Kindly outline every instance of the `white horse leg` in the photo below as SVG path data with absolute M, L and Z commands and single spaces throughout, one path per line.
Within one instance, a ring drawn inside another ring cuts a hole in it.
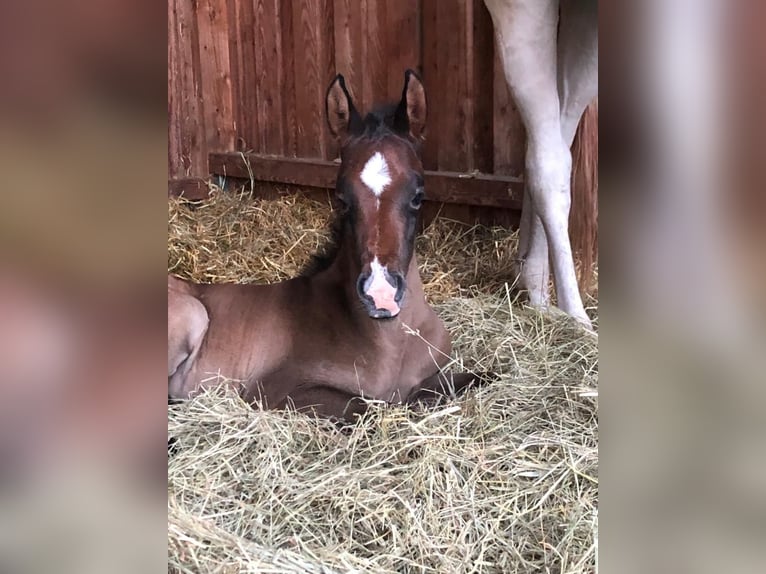
M 527 183 L 525 183 L 519 234 L 518 257 L 520 261 L 519 270 L 520 287 L 527 291 L 530 304 L 536 307 L 547 307 L 549 303 L 549 276 L 550 270 L 547 238 L 540 218 L 537 212 Z M 491 15 L 496 36 L 498 51 L 503 62 L 506 80 L 517 98 L 509 73 L 508 65 L 506 64 L 505 37 L 517 33 L 509 27 L 518 12 L 525 10 L 524 2 L 501 0 L 484 0 Z M 540 3 L 542 9 L 555 12 L 557 4 L 556 0 L 552 0 L 547 7 Z M 522 119 L 527 125 L 527 121 L 522 112 Z
M 542 222 L 536 212 L 530 193 L 525 185 L 519 234 L 518 256 L 520 261 L 519 270 L 519 276 L 520 286 L 527 291 L 530 304 L 535 307 L 547 307 L 549 303 L 549 263 L 548 246 Z
M 585 110 L 597 95 L 598 87 L 598 9 L 597 0 L 582 2 L 570 0 L 561 0 L 558 45 L 558 90 L 560 103 L 561 129 L 564 143 L 571 148 L 581 118 Z M 535 306 L 546 307 L 548 302 L 549 262 L 547 241 L 541 220 L 536 214 L 529 194 L 525 190 L 519 237 L 519 254 L 524 266 L 520 275 L 521 286 L 528 291 L 530 303 Z
M 584 310 L 578 289 L 568 232 L 568 218 L 571 201 L 570 191 L 571 153 L 562 136 L 557 80 L 557 42 L 558 4 L 557 0 L 485 0 L 492 17 L 506 79 L 519 109 L 528 134 L 526 157 L 526 184 L 536 213 L 542 222 L 551 255 L 559 307 L 588 326 L 590 322 Z M 531 248 L 535 233 L 535 222 L 533 217 L 530 241 L 530 253 L 539 253 Z
M 562 136 L 566 145 L 571 148 L 579 122 L 587 106 L 596 98 L 598 91 L 598 5 L 597 0 L 561 0 L 558 46 L 558 90 L 560 102 Z

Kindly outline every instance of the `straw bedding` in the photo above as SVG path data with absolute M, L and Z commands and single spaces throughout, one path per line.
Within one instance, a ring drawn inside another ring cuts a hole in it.
M 168 433 L 177 440 L 177 451 L 168 461 L 169 570 L 176 572 L 435 572 L 594 572 L 597 563 L 597 339 L 559 313 L 541 314 L 523 306 L 511 289 L 515 237 L 506 230 L 470 227 L 438 218 L 418 240 L 417 250 L 427 295 L 453 334 L 455 370 L 471 369 L 498 372 L 499 381 L 427 411 L 374 405 L 356 425 L 343 429 L 293 413 L 255 410 L 223 387 L 169 409 Z M 295 195 L 268 202 L 227 193 L 218 193 L 194 209 L 178 199 L 169 201 L 169 268 L 172 273 L 199 281 L 277 281 L 294 275 L 325 240 L 329 206 Z

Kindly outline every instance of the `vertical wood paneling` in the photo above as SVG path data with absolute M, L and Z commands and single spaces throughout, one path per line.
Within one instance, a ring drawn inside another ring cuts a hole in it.
M 439 47 L 439 36 L 437 28 L 437 10 L 438 0 L 422 0 L 421 8 L 422 70 L 422 75 L 427 97 L 428 113 L 424 144 L 422 150 L 422 158 L 425 169 L 432 170 L 438 169 L 438 160 L 440 141 L 439 128 L 443 109 L 440 96 L 441 89 Z
M 326 86 L 336 71 L 344 74 L 358 108 L 366 111 L 374 104 L 399 99 L 405 67 L 413 67 L 423 75 L 428 97 L 428 122 L 423 152 L 425 168 L 452 171 L 478 171 L 517 175 L 523 175 L 525 134 L 494 49 L 494 32 L 482 0 L 169 0 L 168 57 L 169 168 L 171 177 L 206 176 L 208 151 L 242 149 L 283 156 L 332 159 L 337 152 L 326 128 L 324 102 Z M 464 210 L 450 215 L 468 220 L 479 212 Z
M 386 5 L 386 50 L 385 55 L 387 86 L 385 100 L 396 101 L 400 98 L 403 86 L 404 72 L 407 68 L 412 68 L 419 72 L 421 58 L 420 39 L 419 5 L 417 1 L 394 2 L 389 1 Z
M 195 14 L 192 0 L 172 0 L 169 4 L 169 111 L 169 168 L 170 178 L 181 178 L 187 176 L 202 177 L 207 175 L 207 150 L 202 113 L 199 103 L 201 91 L 199 72 L 198 39 Z
M 469 144 L 472 163 L 471 168 L 486 173 L 493 173 L 493 134 L 494 130 L 493 113 L 494 87 L 493 89 L 494 59 L 494 40 L 492 19 L 482 0 L 472 0 L 472 34 L 469 44 L 469 78 L 472 91 L 469 97 L 473 107 L 472 111 L 473 125 L 471 126 L 472 134 Z
M 449 144 L 439 146 L 438 168 L 465 171 L 469 169 L 469 139 L 468 124 L 471 120 L 468 105 L 467 48 L 466 44 L 467 36 L 467 0 L 457 0 L 453 2 L 439 2 L 437 9 L 437 32 L 439 36 L 440 82 L 438 94 L 439 100 L 438 104 L 444 112 L 437 127 L 440 140 Z
M 386 102 L 389 98 L 387 93 L 388 85 L 386 74 L 387 70 L 387 63 L 385 59 L 387 53 L 386 0 L 364 0 L 363 7 L 363 15 L 366 28 L 364 33 L 363 44 L 364 71 L 362 86 L 363 90 L 362 97 L 364 109 L 368 111 L 377 104 Z
M 324 158 L 328 154 L 327 143 L 329 139 L 324 118 L 323 105 L 326 86 L 329 81 L 328 72 L 333 54 L 331 38 L 327 36 L 327 17 L 332 24 L 332 4 L 327 0 L 296 0 L 293 5 L 294 57 L 297 134 L 297 152 L 299 156 L 310 158 Z
M 323 134 L 324 146 L 322 157 L 327 160 L 335 157 L 335 141 L 330 132 L 326 119 L 325 107 L 326 97 L 326 89 L 332 79 L 336 74 L 335 61 L 334 11 L 333 0 L 326 0 L 326 10 L 321 21 L 323 25 L 322 32 L 322 39 L 324 47 L 320 80 L 319 85 L 318 115 Z
M 414 66 L 423 75 L 429 99 L 429 119 L 423 158 L 428 169 L 494 171 L 519 175 L 523 166 L 523 130 L 494 53 L 491 21 L 481 0 L 438 1 L 372 0 L 301 0 L 172 0 L 173 10 L 169 22 L 169 114 L 171 118 L 169 164 L 172 172 L 204 175 L 207 149 L 248 149 L 276 155 L 333 158 L 336 149 L 326 130 L 324 115 L 324 89 L 335 71 L 343 72 L 359 108 L 368 110 L 373 104 L 394 100 L 400 96 L 403 69 Z
M 491 67 L 493 50 L 491 21 L 481 0 L 461 0 L 446 2 L 435 0 L 422 0 L 423 72 L 429 100 L 429 121 L 428 136 L 424 151 L 424 160 L 428 168 L 453 171 L 470 171 L 476 169 L 492 169 L 492 127 L 491 109 L 493 98 Z
M 256 140 L 262 153 L 283 155 L 286 149 L 285 140 L 284 102 L 282 96 L 284 92 L 284 72 L 283 49 L 281 26 L 281 13 L 279 0 L 250 0 L 255 2 L 255 19 L 252 25 L 255 31 L 255 61 L 256 75 L 253 79 L 253 83 L 257 88 L 257 96 L 254 109 L 250 112 L 256 117 L 259 129 Z
M 243 150 L 263 151 L 257 136 L 260 132 L 257 114 L 253 113 L 257 105 L 256 64 L 255 49 L 256 45 L 253 6 L 253 0 L 228 0 L 229 36 L 229 46 L 233 104 L 236 133 L 235 149 Z
M 201 82 L 205 89 L 202 105 L 205 122 L 206 138 L 209 150 L 227 150 L 234 149 L 235 133 L 235 124 L 232 100 L 232 91 L 229 52 L 227 0 L 205 0 L 197 2 L 197 20 L 199 33 L 200 67 Z
M 363 48 L 362 38 L 365 33 L 362 17 L 362 6 L 365 0 L 334 0 L 334 22 L 335 68 L 337 73 L 343 74 L 348 88 L 351 92 L 357 107 L 362 106 L 362 79 L 364 72 Z
M 234 136 L 232 145 L 237 145 L 237 138 L 241 131 L 242 124 L 238 121 L 244 94 L 240 91 L 241 85 L 239 79 L 243 72 L 240 68 L 245 58 L 243 54 L 239 53 L 243 46 L 239 36 L 240 32 L 237 14 L 239 0 L 222 0 L 226 11 L 226 24 L 224 30 L 227 37 L 226 51 L 228 58 L 229 89 L 231 94 L 232 121 Z
M 293 0 L 279 0 L 279 22 L 274 24 L 279 26 L 281 30 L 281 42 L 283 58 L 282 65 L 281 96 L 283 109 L 283 138 L 284 154 L 289 157 L 298 157 L 298 125 L 296 107 L 296 85 L 295 64 L 293 10 Z
M 364 29 L 362 15 L 363 0 L 335 0 L 333 7 L 334 64 L 335 72 L 343 75 L 356 107 L 362 111 L 363 107 L 362 92 L 362 78 L 364 73 L 363 42 Z M 332 142 L 329 148 L 330 159 L 338 157 L 339 153 L 337 142 Z
M 176 14 L 176 2 L 170 1 L 168 5 L 168 128 L 168 166 L 169 178 L 178 177 L 183 174 L 183 165 L 181 160 L 180 141 L 180 130 L 183 124 L 181 120 L 181 104 L 180 99 L 184 96 L 179 81 L 179 72 L 177 67 L 182 60 L 178 55 L 177 21 Z

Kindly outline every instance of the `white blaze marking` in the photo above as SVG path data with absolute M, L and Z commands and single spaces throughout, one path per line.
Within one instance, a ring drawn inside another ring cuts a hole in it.
M 391 179 L 388 166 L 383 156 L 380 152 L 376 152 L 366 163 L 361 173 L 361 180 L 373 193 L 378 199 L 387 185 L 391 183 Z
M 371 269 L 370 275 L 367 280 L 364 286 L 366 292 L 370 290 L 374 287 L 389 285 L 385 278 L 385 267 L 381 265 L 377 256 L 376 255 L 370 265 Z
M 377 279 L 381 279 L 385 281 L 385 268 L 381 265 L 377 256 L 376 255 L 371 263 L 371 268 L 370 283 L 374 282 Z

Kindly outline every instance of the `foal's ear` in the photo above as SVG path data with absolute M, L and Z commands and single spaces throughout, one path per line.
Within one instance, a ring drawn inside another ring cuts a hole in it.
M 361 124 L 361 118 L 354 106 L 350 95 L 347 89 L 343 75 L 338 74 L 328 88 L 326 98 L 326 114 L 328 125 L 333 136 L 342 142 L 355 132 Z
M 425 89 L 419 76 L 413 70 L 409 69 L 405 73 L 405 78 L 403 91 L 401 100 L 396 110 L 394 121 L 394 127 L 397 132 L 404 135 L 408 134 L 416 140 L 421 138 L 425 127 L 427 113 Z

